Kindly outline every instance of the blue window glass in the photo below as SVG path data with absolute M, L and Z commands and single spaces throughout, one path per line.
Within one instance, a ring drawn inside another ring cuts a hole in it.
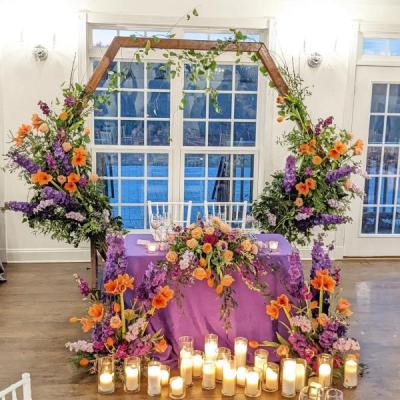
M 153 64 L 149 63 L 148 65 L 147 78 L 147 87 L 150 89 L 169 89 L 170 87 L 169 72 L 165 68 L 165 64 L 157 63 Z
M 103 191 L 105 195 L 109 198 L 111 204 L 112 203 L 117 203 L 118 201 L 118 181 L 115 179 L 105 179 L 102 181 L 103 185 Z
M 386 133 L 386 137 L 385 139 L 386 143 L 400 144 L 400 115 L 398 116 L 388 116 L 387 118 Z
M 120 62 L 121 76 L 121 87 L 124 88 L 135 89 L 140 88 L 144 88 L 144 63 L 128 62 Z
M 250 122 L 234 122 L 234 139 L 233 146 L 255 146 L 256 134 L 256 123 Z
M 387 55 L 388 51 L 387 50 L 387 40 L 382 38 L 364 38 L 363 41 L 363 54 L 368 55 Z
M 378 200 L 378 190 L 379 178 L 377 177 L 373 177 L 365 182 L 365 190 L 364 203 L 374 205 L 372 204 L 377 204 Z
M 118 143 L 118 125 L 116 120 L 99 120 L 95 119 L 94 124 L 94 141 L 96 145 L 113 145 Z
M 230 90 L 232 90 L 232 86 L 233 66 L 231 65 L 218 65 L 215 72 L 212 74 L 212 78 L 210 83 L 211 87 L 219 91 Z
M 391 175 L 395 175 L 397 174 L 398 164 L 399 152 L 399 148 L 397 147 L 385 147 L 384 152 L 384 156 L 382 173 L 386 175 L 386 174 Z
M 400 85 L 398 84 L 391 84 L 389 90 L 388 113 L 400 113 Z
M 184 118 L 206 118 L 206 95 L 203 93 L 185 93 L 185 100 L 186 102 L 184 106 Z
M 209 118 L 214 119 L 230 119 L 232 114 L 231 111 L 232 94 L 219 93 L 218 98 L 219 111 L 218 109 L 217 111 L 214 105 L 210 100 L 209 104 Z
M 144 180 L 127 180 L 123 179 L 121 182 L 121 203 L 143 203 L 145 199 L 144 198 Z
M 144 145 L 144 121 L 128 120 L 121 120 L 121 145 Z
M 400 209 L 399 206 L 396 210 L 395 219 L 394 233 L 396 234 L 400 234 Z
M 114 177 L 118 176 L 118 153 L 96 153 L 96 171 L 99 176 L 104 177 Z
M 380 172 L 381 158 L 381 154 L 382 152 L 381 147 L 369 147 L 367 153 L 367 163 L 366 170 L 368 174 L 379 174 Z
M 371 115 L 370 118 L 368 143 L 371 144 L 375 144 L 382 143 L 383 139 L 383 135 L 384 117 L 382 116 Z
M 151 118 L 170 118 L 170 97 L 169 93 L 161 92 L 148 92 L 147 116 Z
M 144 177 L 144 153 L 121 153 L 121 176 L 126 177 Z
M 94 116 L 97 117 L 117 117 L 118 113 L 117 100 L 117 94 L 115 93 L 111 93 L 104 91 L 96 91 L 96 94 L 101 95 L 106 95 L 106 98 L 104 103 L 100 103 L 99 101 L 96 101 L 95 106 Z
M 207 194 L 207 200 L 211 202 L 230 202 L 230 180 L 208 180 L 207 185 L 208 183 Z
M 377 207 L 363 207 L 362 229 L 361 232 L 365 234 L 374 234 L 375 232 L 376 221 L 377 215 Z
M 208 132 L 208 146 L 231 146 L 231 122 L 210 122 Z
M 144 229 L 144 206 L 122 206 L 121 209 L 121 213 L 123 224 L 126 229 Z
M 233 164 L 234 162 L 234 176 L 237 177 L 253 177 L 254 175 L 254 155 L 249 155 L 244 154 L 240 155 L 234 155 Z
M 386 98 L 387 88 L 387 84 L 378 84 L 374 83 L 372 87 L 372 91 L 371 110 L 372 113 L 383 113 L 385 110 Z
M 235 119 L 256 119 L 257 107 L 257 94 L 235 94 Z
M 394 178 L 381 178 L 380 199 L 380 204 L 394 204 L 395 190 L 395 183 L 396 179 Z
M 168 181 L 166 180 L 148 180 L 147 185 L 147 200 L 158 202 L 168 201 Z
M 200 180 L 190 180 L 186 179 L 184 183 L 184 201 L 189 201 L 191 200 L 195 202 L 201 203 L 205 200 L 204 196 L 205 182 Z
M 147 175 L 150 177 L 168 177 L 168 154 L 148 154 L 147 159 Z
M 121 117 L 144 117 L 144 96 L 143 92 L 138 92 L 121 92 Z
M 99 88 L 108 87 L 109 83 L 110 83 L 110 79 L 109 79 L 112 75 L 112 74 L 117 72 L 118 70 L 117 64 L 116 62 L 112 62 L 106 72 L 102 77 L 98 85 Z M 93 69 L 94 71 L 97 67 L 100 61 L 96 60 L 94 61 L 93 62 Z
M 207 82 L 204 76 L 198 75 L 196 80 L 191 74 L 191 68 L 189 64 L 185 64 L 184 71 L 184 89 L 187 90 L 204 90 L 206 87 Z
M 382 207 L 379 209 L 378 224 L 378 233 L 383 234 L 391 234 L 392 232 L 393 220 L 393 216 L 394 208 L 392 207 Z
M 205 155 L 203 154 L 186 154 L 185 157 L 185 177 L 204 177 L 205 175 Z
M 233 198 L 232 200 L 236 202 L 244 202 L 242 201 L 252 202 L 253 196 L 252 189 L 253 191 L 253 182 L 249 180 L 233 180 Z
M 147 121 L 147 144 L 157 146 L 168 146 L 170 141 L 169 132 L 170 134 L 170 125 L 169 121 Z
M 205 133 L 206 127 L 205 122 L 189 121 L 184 121 L 183 128 L 183 146 L 205 146 Z
M 236 65 L 235 84 L 236 90 L 241 91 L 257 91 L 258 77 L 258 70 L 257 66 L 252 66 Z
M 211 153 L 208 157 L 208 176 L 211 177 L 229 177 L 230 175 L 230 155 L 211 155 Z

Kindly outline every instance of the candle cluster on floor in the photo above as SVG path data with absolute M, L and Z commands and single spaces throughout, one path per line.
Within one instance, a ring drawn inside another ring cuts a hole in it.
M 205 338 L 204 351 L 194 349 L 194 339 L 189 336 L 179 337 L 179 376 L 171 377 L 170 368 L 154 360 L 149 362 L 147 366 L 147 395 L 152 396 L 160 396 L 163 387 L 168 387 L 170 398 L 176 400 L 186 398 L 186 388 L 193 385 L 194 380 L 201 380 L 201 386 L 203 390 L 214 390 L 219 382 L 221 389 L 221 395 L 228 397 L 234 397 L 238 387 L 243 388 L 245 396 L 253 398 L 259 397 L 263 391 L 268 392 L 277 392 L 281 387 L 281 396 L 291 398 L 300 392 L 300 398 L 310 400 L 322 400 L 326 391 L 332 386 L 333 370 L 333 360 L 331 354 L 319 354 L 317 362 L 317 376 L 308 377 L 308 368 L 305 359 L 287 357 L 282 359 L 280 364 L 268 361 L 269 351 L 262 349 L 257 349 L 254 354 L 254 366 L 247 365 L 248 339 L 241 337 L 237 337 L 234 342 L 234 348 L 233 355 L 230 349 L 218 346 L 218 336 L 214 334 L 208 334 Z M 115 382 L 114 361 L 112 357 L 99 358 L 98 393 L 107 394 L 115 392 Z M 140 391 L 141 361 L 140 357 L 129 357 L 124 360 L 124 371 L 123 378 L 125 391 L 135 393 Z M 359 361 L 357 356 L 349 353 L 344 364 L 344 380 L 343 385 L 347 388 L 355 388 L 358 383 L 358 375 Z

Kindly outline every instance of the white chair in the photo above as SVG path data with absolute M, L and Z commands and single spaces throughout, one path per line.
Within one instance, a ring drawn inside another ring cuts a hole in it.
M 151 227 L 151 222 L 153 218 L 153 215 L 167 215 L 171 222 L 176 225 L 185 226 L 189 226 L 191 222 L 192 201 L 184 202 L 156 202 L 148 201 L 148 215 L 149 227 Z M 186 212 L 186 219 L 185 216 L 185 210 Z
M 207 222 L 211 216 L 218 216 L 233 227 L 236 228 L 246 229 L 247 215 L 247 211 L 248 205 L 247 201 L 243 202 L 209 202 L 205 201 L 204 204 L 204 218 Z
M 31 391 L 31 383 L 30 374 L 28 373 L 23 373 L 22 375 L 22 379 L 19 381 L 11 385 L 7 388 L 1 391 L 0 392 L 0 399 L 2 400 L 6 400 L 6 396 L 10 394 L 11 394 L 11 400 L 18 400 L 17 397 L 17 391 L 21 386 L 22 388 L 23 396 L 23 400 L 32 400 Z

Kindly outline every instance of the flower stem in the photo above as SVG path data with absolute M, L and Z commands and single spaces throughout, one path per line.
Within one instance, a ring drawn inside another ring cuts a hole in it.
M 322 287 L 321 287 L 319 295 L 319 314 L 321 314 L 323 310 L 323 291 Z
M 121 313 L 122 323 L 122 338 L 125 338 L 126 331 L 125 314 L 124 301 L 123 296 L 123 292 L 119 294 L 120 298 Z

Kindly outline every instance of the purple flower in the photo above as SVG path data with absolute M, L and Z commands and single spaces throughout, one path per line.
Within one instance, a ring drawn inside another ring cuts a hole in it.
M 158 290 L 165 282 L 167 275 L 166 269 L 154 263 L 150 263 L 147 268 L 144 274 L 144 278 L 140 284 L 137 289 L 137 294 L 138 300 L 148 303 L 154 296 Z
M 336 342 L 338 338 L 337 332 L 330 330 L 327 329 L 323 331 L 319 337 L 319 341 L 320 345 L 325 351 L 331 349 L 334 342 Z
M 64 192 L 61 192 L 49 186 L 45 186 L 41 191 L 41 195 L 43 200 L 48 200 L 52 199 L 56 204 L 65 206 L 69 208 L 73 207 L 75 203 L 75 200 L 68 194 Z
M 302 358 L 306 359 L 308 363 L 312 362 L 310 356 L 313 355 L 313 352 L 309 350 L 311 346 L 307 339 L 303 334 L 299 333 L 291 333 L 288 338 L 289 343 L 292 345 L 294 351 Z
M 311 177 L 313 175 L 313 171 L 311 167 L 306 167 L 304 171 L 304 172 L 307 177 Z
M 287 157 L 286 162 L 284 175 L 283 182 L 283 187 L 286 193 L 290 192 L 294 186 L 296 182 L 296 161 L 295 156 L 291 155 Z
M 80 177 L 79 184 L 83 189 L 86 187 L 87 183 L 87 177 L 83 175 L 83 176 Z
M 299 254 L 298 252 L 293 252 L 289 256 L 289 264 L 288 275 L 286 285 L 288 291 L 291 295 L 296 297 L 297 299 L 301 299 L 302 295 L 301 291 L 304 285 L 304 278 L 303 269 Z
M 321 131 L 333 123 L 333 119 L 332 115 L 324 120 L 322 118 L 318 119 L 318 121 L 314 128 L 314 132 L 316 135 L 320 135 Z
M 312 265 L 310 274 L 311 278 L 315 278 L 316 271 L 323 269 L 329 268 L 326 264 L 326 255 L 323 246 L 323 242 L 320 240 L 314 240 L 314 243 L 311 252 L 312 261 Z
M 349 176 L 354 170 L 353 166 L 345 165 L 332 171 L 330 171 L 326 174 L 325 181 L 329 184 L 333 183 L 341 179 L 342 178 Z
M 43 114 L 47 116 L 48 115 L 50 114 L 50 110 L 48 106 L 45 102 L 41 101 L 39 101 L 38 104 Z
M 114 232 L 107 234 L 106 240 L 107 248 L 106 259 L 104 269 L 103 282 L 106 283 L 109 279 L 113 280 L 117 278 L 118 275 L 126 273 L 128 264 L 127 260 L 126 253 L 123 236 L 121 232 Z
M 55 160 L 52 154 L 48 153 L 46 156 L 46 161 L 49 168 L 50 169 L 53 171 L 55 171 L 57 169 L 57 165 Z
M 342 224 L 348 222 L 348 218 L 344 216 L 335 215 L 327 214 L 318 214 L 320 215 L 316 215 L 313 221 L 313 225 L 315 226 L 320 225 L 333 225 Z
M 40 166 L 36 164 L 30 159 L 21 154 L 16 151 L 12 153 L 9 153 L 9 156 L 14 163 L 19 166 L 23 168 L 31 174 L 33 174 L 40 170 Z
M 29 216 L 33 214 L 33 210 L 36 208 L 37 204 L 34 203 L 24 202 L 15 201 L 5 202 L 5 207 L 10 210 L 18 212 L 21 212 L 28 215 Z
M 147 341 L 143 341 L 139 339 L 138 339 L 129 345 L 129 354 L 134 356 L 141 357 L 145 356 L 146 355 L 151 351 L 152 347 L 151 343 Z
M 73 96 L 69 96 L 64 99 L 64 105 L 68 107 L 72 107 L 76 102 L 76 100 Z
M 63 175 L 67 175 L 73 171 L 73 168 L 69 161 L 68 157 L 64 151 L 60 142 L 56 141 L 53 145 L 54 156 L 56 160 L 60 163 L 63 169 Z

